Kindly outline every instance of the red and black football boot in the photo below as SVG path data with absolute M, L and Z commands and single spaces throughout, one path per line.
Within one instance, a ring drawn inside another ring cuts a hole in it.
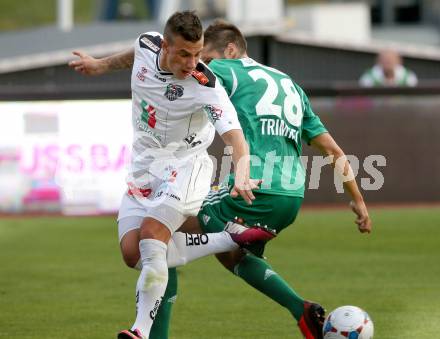
M 298 323 L 299 328 L 305 339 L 323 339 L 323 326 L 325 319 L 325 309 L 320 305 L 316 303 L 305 301 L 304 304 L 304 312 Z
M 117 337 L 119 339 L 144 339 L 139 329 L 134 329 L 136 330 L 124 330 L 119 333 Z
M 252 226 L 248 226 L 241 223 L 241 220 L 236 218 L 235 220 L 227 223 L 224 230 L 229 233 L 233 241 L 237 243 L 241 247 L 257 242 L 266 242 L 276 237 L 276 231 L 269 228 L 269 227 L 258 224 Z

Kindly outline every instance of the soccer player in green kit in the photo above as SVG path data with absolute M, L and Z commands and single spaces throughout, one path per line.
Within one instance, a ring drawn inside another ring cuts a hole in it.
M 343 152 L 314 113 L 305 92 L 287 75 L 277 70 L 258 63 L 247 56 L 245 39 L 237 27 L 223 21 L 215 21 L 204 33 L 204 47 L 202 58 L 209 66 L 226 90 L 237 111 L 240 123 L 250 148 L 251 160 L 251 178 L 263 178 L 260 190 L 254 192 L 256 198 L 251 206 L 242 199 L 229 196 L 229 185 L 210 192 L 203 204 L 197 218 L 190 219 L 183 227 L 183 232 L 200 227 L 203 232 L 221 232 L 227 222 L 236 216 L 250 225 L 257 223 L 265 224 L 279 233 L 285 228 L 294 222 L 303 200 L 304 194 L 305 171 L 300 160 L 302 149 L 301 139 L 317 148 L 325 155 L 332 156 L 334 169 L 345 177 L 344 186 L 351 199 L 351 208 L 357 217 L 355 222 L 361 233 L 371 232 L 371 223 L 365 203 L 356 183 L 350 166 Z M 318 304 L 307 301 L 297 294 L 282 277 L 277 274 L 265 260 L 257 256 L 239 250 L 232 252 L 215 255 L 224 266 L 249 284 L 287 309 L 297 321 L 300 331 L 306 339 L 322 338 L 322 326 L 324 318 L 324 309 Z M 159 314 L 154 324 L 166 329 L 167 316 Z M 252 252 L 262 257 L 264 247 L 263 243 L 260 248 L 252 248 Z M 234 178 L 229 178 L 230 185 Z

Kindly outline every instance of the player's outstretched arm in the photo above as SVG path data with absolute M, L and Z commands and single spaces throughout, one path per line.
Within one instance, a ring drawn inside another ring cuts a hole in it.
M 251 190 L 258 189 L 261 182 L 261 180 L 250 180 L 250 169 L 249 164 L 250 158 L 248 145 L 244 137 L 242 130 L 238 129 L 233 129 L 221 135 L 222 138 L 226 145 L 232 146 L 233 151 L 232 156 L 233 164 L 234 162 L 235 180 L 234 187 L 231 192 L 231 196 L 235 197 L 241 195 L 248 204 L 251 204 L 255 197 Z
M 355 222 L 358 226 L 359 231 L 363 233 L 371 233 L 372 223 L 369 214 L 361 193 L 356 182 L 352 169 L 344 153 L 329 133 L 323 133 L 312 139 L 310 144 L 320 150 L 322 154 L 332 157 L 332 164 L 338 174 L 343 180 L 344 187 L 350 196 L 352 200 L 350 203 L 351 210 L 356 214 L 357 218 Z
M 75 51 L 72 53 L 80 58 L 72 61 L 68 65 L 76 71 L 84 75 L 99 75 L 118 70 L 129 69 L 131 68 L 134 62 L 134 48 L 129 49 L 129 50 L 106 57 L 97 59 L 85 53 L 79 51 Z

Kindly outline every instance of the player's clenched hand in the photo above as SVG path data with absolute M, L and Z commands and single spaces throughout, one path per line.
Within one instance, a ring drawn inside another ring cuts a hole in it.
M 79 59 L 69 62 L 68 65 L 76 71 L 84 75 L 100 75 L 106 73 L 106 68 L 104 63 L 99 59 L 94 58 L 84 53 L 78 51 L 74 51 L 73 54 L 79 57 Z
M 355 201 L 350 201 L 350 206 L 352 210 L 356 215 L 357 217 L 355 221 L 355 222 L 358 226 L 358 228 L 361 233 L 370 233 L 372 228 L 372 223 L 367 210 L 365 203 L 362 201 L 357 202 Z
M 233 187 L 230 193 L 231 197 L 237 197 L 239 194 L 248 204 L 252 204 L 252 200 L 256 199 L 255 198 L 254 193 L 253 195 L 252 190 L 260 189 L 259 188 L 259 187 L 262 181 L 261 179 L 250 179 L 241 181 L 237 181 L 237 179 L 236 179 Z

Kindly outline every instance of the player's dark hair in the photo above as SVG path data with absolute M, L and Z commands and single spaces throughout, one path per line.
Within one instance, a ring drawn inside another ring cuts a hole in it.
M 201 21 L 199 17 L 195 13 L 195 11 L 185 11 L 181 12 L 176 12 L 167 20 L 164 31 L 164 38 L 172 44 L 174 36 L 179 35 L 184 39 L 191 42 L 197 42 L 202 38 L 203 34 L 203 29 Z
M 234 43 L 237 47 L 240 53 L 245 53 L 247 50 L 247 44 L 245 39 L 243 35 L 239 29 L 234 25 L 224 20 L 217 19 L 205 30 L 204 35 L 204 45 L 210 45 L 218 52 L 222 54 L 226 48 L 229 43 Z

